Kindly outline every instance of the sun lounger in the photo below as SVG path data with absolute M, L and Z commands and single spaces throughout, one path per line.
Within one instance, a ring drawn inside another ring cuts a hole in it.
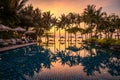
M 25 42 L 25 43 L 29 43 L 28 39 L 23 39 L 21 40 Z
M 23 44 L 24 42 L 20 39 L 16 39 L 16 43 L 19 44 Z
M 0 39 L 0 47 L 3 47 L 8 45 L 9 44 L 2 39 Z
M 14 45 L 16 44 L 16 40 L 15 39 L 11 39 L 11 44 Z

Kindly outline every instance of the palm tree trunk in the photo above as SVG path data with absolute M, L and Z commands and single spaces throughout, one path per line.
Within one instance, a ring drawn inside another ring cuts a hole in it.
M 64 31 L 65 41 L 66 43 L 66 33 L 65 28 Z
M 66 27 L 65 29 L 65 48 L 66 48 Z M 65 50 L 66 50 L 66 49 L 65 49 Z
M 60 40 L 62 39 L 60 38 L 61 36 L 60 31 L 60 27 L 59 29 L 59 39 L 60 37 L 59 41 Z
M 102 38 L 102 34 L 100 30 L 100 40 Z M 98 38 L 99 38 L 99 37 L 98 36 Z
M 119 30 L 117 30 L 117 35 L 119 40 Z
M 72 32 L 71 34 L 71 45 L 72 43 Z
M 54 28 L 54 43 L 55 41 L 56 36 L 55 33 L 56 35 L 55 27 Z
M 85 41 L 87 38 L 87 34 L 83 34 L 85 35 Z
M 105 38 L 107 38 L 107 33 L 105 33 Z
M 113 36 L 113 33 L 111 33 L 110 38 L 114 37 Z
M 75 34 L 75 47 L 76 45 L 76 32 Z
M 69 31 L 68 33 L 68 47 L 69 45 Z

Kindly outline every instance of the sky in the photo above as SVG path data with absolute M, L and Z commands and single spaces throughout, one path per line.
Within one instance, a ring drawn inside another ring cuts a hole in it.
M 80 13 L 81 14 L 87 6 L 88 5 L 92 5 L 92 4 L 96 5 L 96 8 L 103 7 L 103 11 L 102 9 L 103 13 L 104 11 L 108 13 L 109 14 L 116 13 L 114 14 L 120 15 L 120 0 L 30 0 L 26 3 L 28 4 L 26 5 L 31 4 L 35 7 L 33 8 L 38 8 L 42 11 L 44 12 L 45 11 L 51 11 L 51 13 L 52 13 L 56 16 L 58 17 L 62 14 L 64 13 L 67 14 L 70 12 Z

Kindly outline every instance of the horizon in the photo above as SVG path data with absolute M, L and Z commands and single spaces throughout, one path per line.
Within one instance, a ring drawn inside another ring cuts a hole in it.
M 61 1 L 55 0 L 33 0 L 35 1 L 31 0 L 28 0 L 27 4 L 26 5 L 32 4 L 34 8 L 38 8 L 43 12 L 50 11 L 53 15 L 54 13 L 54 16 L 58 17 L 62 14 L 65 13 L 63 14 L 68 14 L 70 12 L 79 13 L 79 14 L 83 13 L 84 9 L 88 6 L 86 5 L 96 5 L 96 9 L 100 7 L 102 7 L 102 12 L 107 12 L 107 14 L 111 14 L 115 13 L 115 14 L 120 16 L 120 8 L 119 10 L 120 4 L 119 6 L 120 0 L 103 0 L 105 1 L 101 0 L 83 0 L 85 1 L 79 0 L 74 0 L 76 1 L 68 0 L 59 0 Z

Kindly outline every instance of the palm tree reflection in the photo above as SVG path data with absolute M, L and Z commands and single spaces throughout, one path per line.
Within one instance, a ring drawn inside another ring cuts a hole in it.
M 41 47 L 34 46 L 30 46 L 30 47 L 23 48 L 14 50 L 15 51 L 9 51 L 10 54 L 7 54 L 7 52 L 1 56 L 0 56 L 2 60 L 0 62 L 0 73 L 1 77 L 0 75 L 1 78 L 7 80 L 5 79 L 9 79 L 14 80 L 16 76 L 17 80 L 18 78 L 20 79 L 24 78 L 23 76 L 25 75 L 32 76 L 34 75 L 34 71 L 38 73 L 40 72 L 42 68 L 46 68 L 50 69 L 51 67 L 51 61 L 54 61 L 54 59 L 51 51 L 47 49 L 45 49 Z M 26 49 L 26 53 L 23 53 L 23 51 L 25 51 Z M 4 75 L 5 74 L 7 75 Z
M 42 47 L 34 45 L 33 46 L 25 47 L 11 51 L 10 50 L 8 55 L 8 52 L 4 52 L 4 54 L 0 55 L 0 78 L 5 79 L 10 79 L 12 80 L 17 78 L 19 80 L 24 80 L 24 76 L 26 76 L 26 75 L 30 77 L 34 76 L 35 73 L 33 72 L 39 73 L 41 72 L 43 68 L 51 69 L 52 65 L 50 64 L 53 62 L 60 61 L 61 65 L 61 66 L 66 65 L 71 66 L 69 67 L 78 66 L 83 66 L 83 71 L 88 75 L 95 75 L 95 72 L 97 72 L 100 74 L 104 73 L 100 70 L 103 69 L 107 72 L 113 76 L 120 76 L 120 55 L 115 55 L 116 52 L 104 49 L 103 48 L 90 45 L 86 44 L 88 45 L 84 45 L 82 48 L 78 48 L 68 47 L 68 49 L 63 51 L 64 50 L 57 50 L 55 55 L 50 49 L 46 49 Z M 90 54 L 83 57 L 79 54 L 81 54 L 82 54 L 81 50 L 87 50 L 84 52 L 88 52 Z M 78 54 L 75 52 L 79 51 L 81 52 Z M 73 53 L 74 51 L 76 54 L 74 56 Z M 93 51 L 94 48 L 96 52 Z

